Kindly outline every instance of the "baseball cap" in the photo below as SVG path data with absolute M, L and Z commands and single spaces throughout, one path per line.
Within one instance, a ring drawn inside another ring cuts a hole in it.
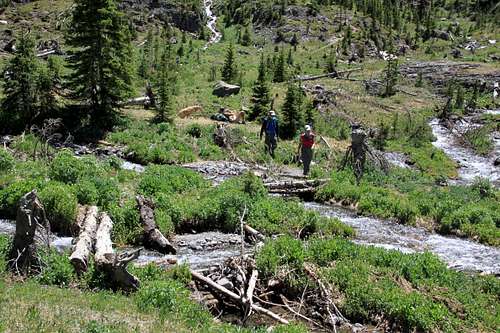
M 269 114 L 272 116 L 276 115 L 274 114 L 276 113 L 272 110 L 268 112 L 270 113 Z
M 305 125 L 305 131 L 310 131 L 311 130 L 311 126 L 309 125 Z

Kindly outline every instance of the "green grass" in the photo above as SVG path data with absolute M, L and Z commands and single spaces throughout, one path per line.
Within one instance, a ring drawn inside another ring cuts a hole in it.
M 256 259 L 259 270 L 267 278 L 278 277 L 281 281 L 285 276 L 285 286 L 282 291 L 300 297 L 303 287 L 309 280 L 303 269 L 303 263 L 312 263 L 319 267 L 320 277 L 332 286 L 335 297 L 334 301 L 342 313 L 353 322 L 372 323 L 385 322 L 387 330 L 404 331 L 451 331 L 476 329 L 487 332 L 494 332 L 500 322 L 498 296 L 500 285 L 495 277 L 475 277 L 447 269 L 445 264 L 429 253 L 408 255 L 397 251 L 356 245 L 346 240 L 334 239 L 314 239 L 304 243 L 288 237 L 281 237 L 276 240 L 270 241 L 257 253 Z
M 500 245 L 500 199 L 498 190 L 495 190 L 487 180 L 479 180 L 471 186 L 458 186 L 442 187 L 435 185 L 433 179 L 421 175 L 414 171 L 404 170 L 396 170 L 387 175 L 376 171 L 368 172 L 359 186 L 355 184 L 354 176 L 350 170 L 339 172 L 332 172 L 331 181 L 317 192 L 316 199 L 322 201 L 332 200 L 355 206 L 361 214 L 378 216 L 384 218 L 393 218 L 400 223 L 404 223 L 429 225 L 442 234 L 453 234 L 469 237 L 483 243 L 498 246 Z

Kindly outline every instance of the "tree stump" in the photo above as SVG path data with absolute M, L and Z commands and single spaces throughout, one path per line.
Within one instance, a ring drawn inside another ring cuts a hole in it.
M 11 271 L 21 275 L 27 275 L 33 269 L 39 268 L 40 262 L 36 255 L 38 246 L 35 237 L 38 224 L 46 227 L 48 233 L 49 228 L 44 209 L 42 204 L 37 196 L 36 189 L 23 196 L 20 200 L 16 218 L 16 230 L 9 256 L 8 266 Z

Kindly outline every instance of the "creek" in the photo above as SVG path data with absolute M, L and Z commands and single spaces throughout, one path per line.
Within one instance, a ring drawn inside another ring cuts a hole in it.
M 211 32 L 211 36 L 206 44 L 203 49 L 206 49 L 212 44 L 219 42 L 222 37 L 222 35 L 217 29 L 216 22 L 217 24 L 217 16 L 213 13 L 212 8 L 213 4 L 213 0 L 204 0 L 203 3 L 205 9 L 205 13 L 207 18 L 207 23 L 206 25 L 210 32 Z
M 500 166 L 495 166 L 495 159 L 500 157 L 500 137 L 498 134 L 491 136 L 494 146 L 493 151 L 486 156 L 481 156 L 474 152 L 471 148 L 465 147 L 459 141 L 459 137 L 456 133 L 451 131 L 437 119 L 432 119 L 429 124 L 436 139 L 433 143 L 434 146 L 442 150 L 452 159 L 458 163 L 458 179 L 453 183 L 462 184 L 471 184 L 476 177 L 486 178 L 496 187 L 500 186 Z M 496 115 L 500 114 L 500 109 L 482 111 L 481 113 L 467 116 L 455 124 L 459 130 L 475 128 L 479 126 L 478 120 L 481 114 L 489 114 Z

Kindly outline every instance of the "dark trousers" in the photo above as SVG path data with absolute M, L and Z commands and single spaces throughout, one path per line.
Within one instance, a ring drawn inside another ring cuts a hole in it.
M 274 152 L 277 146 L 277 139 L 275 134 L 267 134 L 266 132 L 265 139 L 266 153 L 269 153 L 274 159 Z
M 301 152 L 301 158 L 303 165 L 303 174 L 306 175 L 309 173 L 310 167 L 311 162 L 313 157 L 313 152 L 312 148 L 310 148 L 302 147 Z

